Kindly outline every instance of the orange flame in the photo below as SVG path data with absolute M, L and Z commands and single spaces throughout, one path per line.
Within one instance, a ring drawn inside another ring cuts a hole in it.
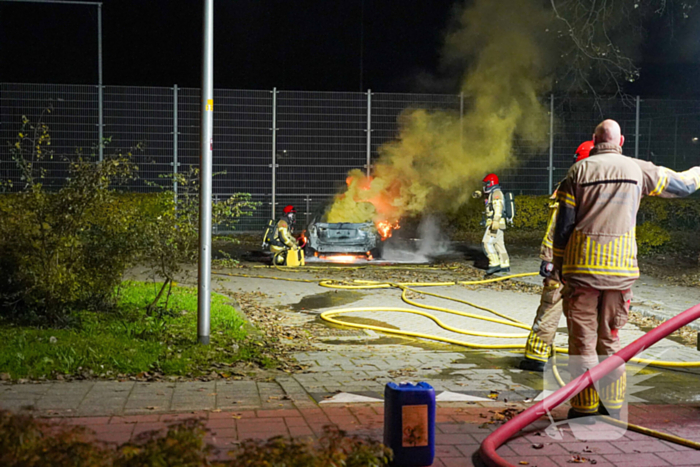
M 359 259 L 363 259 L 366 257 L 357 255 L 345 254 L 341 254 L 339 255 L 320 256 L 320 258 L 328 261 L 342 263 L 353 263 Z
M 308 241 L 308 239 L 306 235 L 306 230 L 303 230 L 297 239 L 297 243 L 299 247 L 303 248 L 307 245 Z
M 380 235 L 382 241 L 386 240 L 392 236 L 393 230 L 400 229 L 399 221 L 392 223 L 386 219 L 382 221 L 377 221 L 376 226 L 377 230 Z

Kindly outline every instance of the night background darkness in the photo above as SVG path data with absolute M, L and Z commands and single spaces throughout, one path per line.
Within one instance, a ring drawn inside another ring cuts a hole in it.
M 229 1 L 215 1 L 215 87 L 231 89 L 263 89 L 335 91 L 419 92 L 455 93 L 459 89 L 434 85 L 441 80 L 423 80 L 418 77 L 438 75 L 443 36 L 455 4 L 453 0 L 409 1 L 371 0 L 323 1 L 248 0 Z M 172 86 L 199 87 L 201 79 L 202 2 L 195 0 L 105 0 L 103 4 L 103 77 L 104 85 Z M 97 84 L 97 8 L 88 6 L 0 2 L 0 82 L 28 83 Z M 627 89 L 629 93 L 652 97 L 700 97 L 698 78 L 700 70 L 700 12 L 694 12 L 694 16 L 671 31 L 667 28 L 652 28 L 641 52 L 642 78 Z

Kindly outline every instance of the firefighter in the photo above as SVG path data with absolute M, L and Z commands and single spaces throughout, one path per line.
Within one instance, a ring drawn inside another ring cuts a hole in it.
M 276 224 L 270 243 L 270 251 L 274 254 L 273 261 L 276 264 L 285 264 L 286 256 L 290 250 L 295 251 L 299 249 L 296 239 L 292 236 L 294 229 L 296 218 L 296 211 L 293 206 L 289 205 L 283 209 L 283 214 Z
M 637 213 L 642 196 L 677 197 L 688 196 L 700 187 L 700 167 L 695 167 L 681 173 L 657 166 L 650 162 L 623 156 L 622 147 L 624 140 L 618 123 L 613 120 L 605 120 L 597 126 L 594 135 L 594 146 L 589 158 L 573 165 L 557 191 L 559 206 L 553 238 L 553 259 L 554 271 L 561 275 L 565 286 L 562 292 L 564 313 L 566 317 L 569 336 L 569 370 L 573 379 L 598 364 L 598 356 L 605 358 L 620 350 L 619 330 L 626 324 L 632 296 L 631 287 L 639 276 L 635 233 Z M 626 386 L 624 363 L 600 380 L 599 392 L 592 386 L 585 389 L 571 400 L 570 418 L 577 418 L 600 413 L 619 418 L 624 401 Z M 585 421 L 594 422 L 589 416 Z
M 488 275 L 498 272 L 510 272 L 509 258 L 504 243 L 504 231 L 506 227 L 504 196 L 499 184 L 499 180 L 496 174 L 490 173 L 483 180 L 483 194 L 486 206 L 485 213 L 485 222 L 486 230 L 482 242 L 484 251 L 489 261 L 489 266 L 485 273 Z M 481 192 L 474 192 L 474 197 L 478 197 L 482 196 Z
M 545 235 L 541 244 L 540 253 L 541 264 L 540 269 L 540 275 L 544 277 L 541 299 L 530 333 L 527 339 L 524 358 L 519 362 L 519 369 L 542 372 L 550 355 L 557 327 L 562 315 L 562 308 L 558 305 L 561 300 L 561 291 L 563 287 L 560 276 L 553 271 L 552 240 L 556 216 L 559 204 L 556 199 L 556 189 L 550 198 L 550 214 Z M 574 155 L 574 163 L 587 158 L 594 145 L 593 141 L 587 141 L 580 144 Z

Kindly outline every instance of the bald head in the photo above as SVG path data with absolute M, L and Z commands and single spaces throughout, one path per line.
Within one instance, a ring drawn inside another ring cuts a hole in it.
M 621 129 L 618 123 L 610 118 L 602 122 L 597 126 L 593 137 L 595 144 L 608 143 L 618 144 L 622 146 L 624 142 L 624 138 L 621 133 Z

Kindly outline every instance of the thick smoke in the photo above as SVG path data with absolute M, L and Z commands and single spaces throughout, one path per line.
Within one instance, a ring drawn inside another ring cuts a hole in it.
M 418 235 L 419 241 L 416 252 L 411 248 L 406 248 L 406 244 L 394 244 L 387 242 L 384 247 L 382 254 L 382 259 L 386 261 L 408 263 L 423 263 L 428 262 L 437 257 L 451 252 L 451 245 L 449 239 L 445 233 L 441 231 L 439 221 L 437 217 L 429 214 L 422 217 L 421 221 L 418 228 Z
M 347 191 L 337 198 L 328 215 L 328 222 L 398 221 L 402 216 L 422 213 L 427 209 L 445 209 L 459 206 L 486 173 L 498 171 L 515 163 L 512 156 L 513 142 L 518 138 L 527 139 L 529 144 L 546 146 L 548 126 L 547 109 L 537 100 L 548 88 L 544 75 L 544 56 L 535 39 L 545 28 L 546 16 L 538 0 L 476 0 L 472 6 L 462 11 L 457 22 L 458 28 L 446 37 L 445 57 L 471 64 L 462 83 L 466 106 L 463 118 L 451 112 L 408 109 L 399 118 L 400 132 L 397 139 L 381 146 L 371 180 L 359 170 L 350 171 Z

